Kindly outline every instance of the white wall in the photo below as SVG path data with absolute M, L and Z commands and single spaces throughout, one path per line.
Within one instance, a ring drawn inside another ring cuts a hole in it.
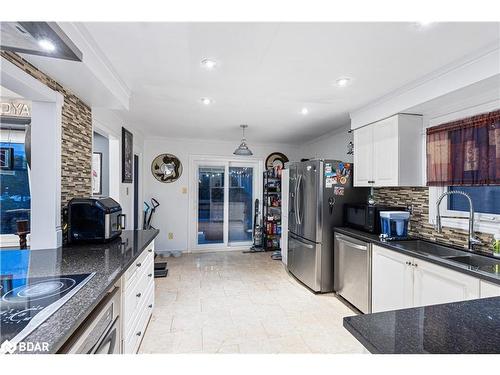
M 312 141 L 308 142 L 300 147 L 300 152 L 301 158 L 317 158 L 341 160 L 348 162 L 352 162 L 352 155 L 347 155 L 347 144 L 354 139 L 352 133 L 348 133 L 350 126 L 348 125 L 337 129 Z
M 144 143 L 144 199 L 148 201 L 153 197 L 159 201 L 160 205 L 151 224 L 161 231 L 155 242 L 155 249 L 159 252 L 170 250 L 178 250 L 185 251 L 190 250 L 188 234 L 189 222 L 194 216 L 189 214 L 189 189 L 193 188 L 189 184 L 189 159 L 191 155 L 234 156 L 233 152 L 240 140 L 232 142 L 222 142 L 188 139 L 146 139 Z M 150 171 L 150 166 L 153 159 L 161 153 L 169 153 L 178 157 L 183 165 L 183 172 L 179 180 L 173 183 L 161 183 L 154 178 Z M 261 145 L 253 144 L 249 139 L 249 147 L 254 153 L 253 157 L 263 161 L 271 152 L 282 152 L 291 160 L 296 160 L 299 155 L 298 146 L 282 145 Z M 173 239 L 168 239 L 168 232 L 173 233 Z
M 139 196 L 139 220 L 141 223 L 142 217 L 143 185 L 144 178 L 144 168 L 150 168 L 143 163 L 144 143 L 144 139 L 143 134 L 132 125 L 125 122 L 117 112 L 102 108 L 92 107 L 92 121 L 94 130 L 107 137 L 110 141 L 110 179 L 109 184 L 110 192 L 110 196 L 117 200 L 122 207 L 123 213 L 127 215 L 126 229 L 133 229 L 133 217 L 134 187 L 134 183 L 121 183 L 121 130 L 122 126 L 133 133 L 133 144 L 134 154 L 139 155 L 140 161 Z

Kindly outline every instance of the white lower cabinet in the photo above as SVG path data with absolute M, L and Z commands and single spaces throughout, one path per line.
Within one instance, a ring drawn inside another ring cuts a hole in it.
M 445 303 L 475 299 L 479 298 L 479 288 L 480 280 L 474 277 L 431 263 L 418 259 L 414 259 L 414 292 L 413 305 L 414 307 Z
M 378 312 L 411 307 L 413 302 L 413 271 L 409 264 L 412 258 L 394 251 L 389 251 L 383 248 L 377 246 L 373 246 L 372 253 L 372 312 Z
M 372 312 L 378 312 L 411 307 L 415 307 L 480 298 L 480 280 L 476 278 L 441 266 L 374 245 L 373 246 L 372 269 Z M 500 293 L 500 288 L 496 293 Z
M 498 285 L 482 280 L 480 282 L 480 298 L 496 297 L 500 296 L 500 285 Z
M 154 241 L 148 247 L 125 272 L 122 278 L 122 323 L 123 341 L 122 352 L 125 354 L 132 354 L 137 353 L 153 310 L 154 304 Z

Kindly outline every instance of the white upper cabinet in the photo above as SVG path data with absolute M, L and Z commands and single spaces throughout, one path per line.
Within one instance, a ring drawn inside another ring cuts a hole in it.
M 369 127 L 364 127 L 354 131 L 354 143 L 355 147 L 354 154 L 354 186 L 369 186 L 369 181 L 372 181 L 373 173 L 371 163 L 365 162 L 359 162 L 359 160 L 371 160 L 373 152 L 373 130 Z
M 398 114 L 389 118 L 359 128 L 354 131 L 354 186 L 372 186 L 376 187 L 393 186 L 421 186 L 423 181 L 422 172 L 422 162 L 423 136 L 422 117 L 417 115 Z

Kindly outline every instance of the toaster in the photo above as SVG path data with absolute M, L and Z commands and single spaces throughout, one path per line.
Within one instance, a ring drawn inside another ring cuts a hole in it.
M 122 214 L 122 209 L 119 203 L 111 198 L 108 197 L 104 198 L 74 198 L 69 201 L 67 209 L 68 235 L 68 243 L 81 242 L 105 242 L 110 241 L 119 236 L 126 225 L 126 215 Z

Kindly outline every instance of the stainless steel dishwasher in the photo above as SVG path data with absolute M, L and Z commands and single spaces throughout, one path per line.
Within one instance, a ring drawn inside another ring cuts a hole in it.
M 371 267 L 372 259 L 371 244 L 339 233 L 335 233 L 334 242 L 334 291 L 363 313 L 371 313 Z

